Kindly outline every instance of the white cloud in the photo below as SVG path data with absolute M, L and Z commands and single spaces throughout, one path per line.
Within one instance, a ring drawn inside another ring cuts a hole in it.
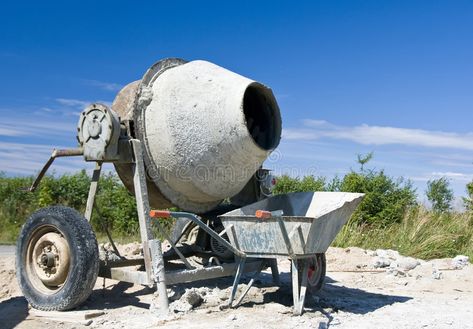
M 366 124 L 355 126 L 340 126 L 332 124 L 322 120 L 304 120 L 304 128 L 300 129 L 289 128 L 283 130 L 283 138 L 295 140 L 313 140 L 325 138 L 333 139 L 346 140 L 365 145 L 385 145 L 394 144 L 435 148 L 443 148 L 469 150 L 473 151 L 473 133 L 458 133 L 394 127 L 384 126 L 371 126 Z
M 431 175 L 432 176 L 436 178 L 446 177 L 446 178 L 454 181 L 467 182 L 471 181 L 473 180 L 473 176 L 472 174 L 468 174 L 456 172 L 432 172 Z
M 92 86 L 97 87 L 103 90 L 116 92 L 117 91 L 121 90 L 123 87 L 123 85 L 116 83 L 106 82 L 95 80 L 84 80 L 84 82 L 88 85 Z
M 16 137 L 27 136 L 40 136 L 44 137 L 51 136 L 73 136 L 76 131 L 76 125 L 69 122 L 62 122 L 47 120 L 41 121 L 7 120 L 0 121 L 0 136 Z
M 91 104 L 91 102 L 82 100 L 75 99 L 61 98 L 57 98 L 54 100 L 60 104 L 66 106 L 76 108 L 83 109 L 89 105 Z
M 111 107 L 112 102 L 103 100 L 91 101 L 75 99 L 63 98 L 56 98 L 55 101 L 61 105 L 67 107 L 53 110 L 52 111 L 66 115 L 71 115 L 78 116 L 82 112 L 78 112 L 78 110 L 81 111 L 93 103 L 100 103 L 105 105 Z M 50 108 L 46 108 L 46 110 L 43 107 L 43 112 L 52 112 L 47 110 L 51 110 Z
M 0 170 L 12 174 L 30 175 L 38 172 L 49 158 L 54 146 L 49 145 L 1 142 L 0 143 Z M 83 159 L 79 157 L 56 160 L 51 169 L 52 170 L 58 173 L 73 172 L 85 167 Z M 68 148 L 66 147 L 57 147 L 60 148 Z
M 422 182 L 426 182 L 430 180 L 437 179 L 444 177 L 454 182 L 466 183 L 472 181 L 473 179 L 473 174 L 469 174 L 457 172 L 453 172 L 448 171 L 444 172 L 433 172 L 429 173 L 419 176 L 410 177 L 411 180 L 416 181 Z

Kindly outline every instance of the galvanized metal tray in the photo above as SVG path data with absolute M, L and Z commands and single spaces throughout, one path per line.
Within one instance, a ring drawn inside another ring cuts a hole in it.
M 280 256 L 294 259 L 310 257 L 318 253 L 324 253 L 335 238 L 337 234 L 350 217 L 363 198 L 364 194 L 358 193 L 330 192 L 300 192 L 274 196 L 232 211 L 220 216 L 231 243 L 237 249 L 245 253 L 247 257 L 272 258 Z M 255 215 L 258 210 L 268 211 L 274 214 L 268 218 L 259 218 Z

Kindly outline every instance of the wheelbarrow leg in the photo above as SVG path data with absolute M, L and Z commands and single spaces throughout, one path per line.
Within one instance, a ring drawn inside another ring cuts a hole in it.
M 278 266 L 276 257 L 275 259 L 270 259 L 269 262 L 270 267 L 272 275 L 273 283 L 278 286 L 280 285 L 280 278 Z
M 236 273 L 234 280 L 230 297 L 229 301 L 227 305 L 228 307 L 232 307 L 233 301 L 235 297 L 240 279 L 243 272 L 244 267 L 246 259 L 245 257 L 240 257 L 238 260 L 237 272 Z
M 291 260 L 292 272 L 292 285 L 293 291 L 294 315 L 300 315 L 302 314 L 305 301 L 305 297 L 307 289 L 309 264 L 307 262 L 303 261 L 302 278 L 302 282 L 299 283 L 299 271 L 301 270 L 300 266 L 296 260 Z
M 264 262 L 262 262 L 260 267 L 259 268 L 254 274 L 247 285 L 246 289 L 242 292 L 236 303 L 233 305 L 230 306 L 232 307 L 237 307 L 243 300 L 246 295 L 252 287 L 255 281 L 258 277 L 263 269 L 267 267 L 267 264 Z

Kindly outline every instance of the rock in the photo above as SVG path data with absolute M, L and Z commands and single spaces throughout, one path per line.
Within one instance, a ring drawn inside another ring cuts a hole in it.
M 203 299 L 200 293 L 197 289 L 193 288 L 189 289 L 187 289 L 180 299 L 177 300 L 171 303 L 170 308 L 173 311 L 177 313 L 178 312 L 187 312 L 200 305 L 203 301 Z
M 269 314 L 279 313 L 280 314 L 288 314 L 292 313 L 292 309 L 281 304 L 272 302 L 265 305 L 265 309 L 268 313 Z
M 373 257 L 377 256 L 376 251 L 368 250 L 365 251 L 367 255 Z
M 137 255 L 141 254 L 142 250 L 141 245 L 138 243 L 134 243 L 132 247 L 131 245 L 130 251 L 132 255 Z
M 387 271 L 387 273 L 397 277 L 405 277 L 407 276 L 406 272 L 396 267 L 390 267 Z
M 181 298 L 183 294 L 183 291 L 179 289 L 167 289 L 167 292 L 170 303 L 171 302 L 175 301 Z
M 426 263 L 422 264 L 422 263 L 414 269 L 409 272 L 409 274 L 417 280 L 418 280 L 422 278 L 430 278 L 432 275 L 433 268 L 431 264 L 430 263 Z
M 379 257 L 388 259 L 395 260 L 400 257 L 399 252 L 396 252 L 398 251 L 387 249 L 389 250 L 377 249 L 375 252 L 375 254 Z
M 457 256 L 453 258 L 451 264 L 454 269 L 462 269 L 469 264 L 469 257 L 467 256 L 461 255 L 457 255 Z
M 202 303 L 203 299 L 201 295 L 199 292 L 193 289 L 187 290 L 183 297 L 185 297 L 186 301 L 191 305 L 194 307 L 199 305 Z
M 373 261 L 373 267 L 376 268 L 385 268 L 390 266 L 391 265 L 391 261 L 387 258 L 383 257 L 376 257 Z
M 237 318 L 238 317 L 234 314 L 230 314 L 232 315 L 229 315 L 227 319 L 230 321 L 235 321 Z
M 402 258 L 398 260 L 398 267 L 405 271 L 409 271 L 412 270 L 417 267 L 420 263 L 419 261 L 411 257 L 402 257 Z
M 218 295 L 220 300 L 223 301 L 228 300 L 229 298 L 228 293 L 224 291 L 221 291 Z
M 443 273 L 437 269 L 433 269 L 432 274 L 432 278 L 436 280 L 439 280 L 443 278 Z
M 180 312 L 185 313 L 200 305 L 204 300 L 199 290 L 195 288 L 187 289 L 186 288 L 186 292 L 178 299 L 173 302 L 169 306 L 170 309 L 176 313 Z

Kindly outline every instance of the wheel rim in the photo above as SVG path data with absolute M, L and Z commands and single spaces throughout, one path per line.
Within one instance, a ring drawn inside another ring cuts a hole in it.
M 32 234 L 28 243 L 25 266 L 27 275 L 33 287 L 42 293 L 50 295 L 56 293 L 63 287 L 67 280 L 70 266 L 70 248 L 69 244 L 62 233 L 55 226 L 45 225 L 36 229 Z
M 322 269 L 321 258 L 319 257 L 314 257 L 307 260 L 309 268 L 308 269 L 308 282 L 309 286 L 316 286 L 320 280 L 322 273 Z

